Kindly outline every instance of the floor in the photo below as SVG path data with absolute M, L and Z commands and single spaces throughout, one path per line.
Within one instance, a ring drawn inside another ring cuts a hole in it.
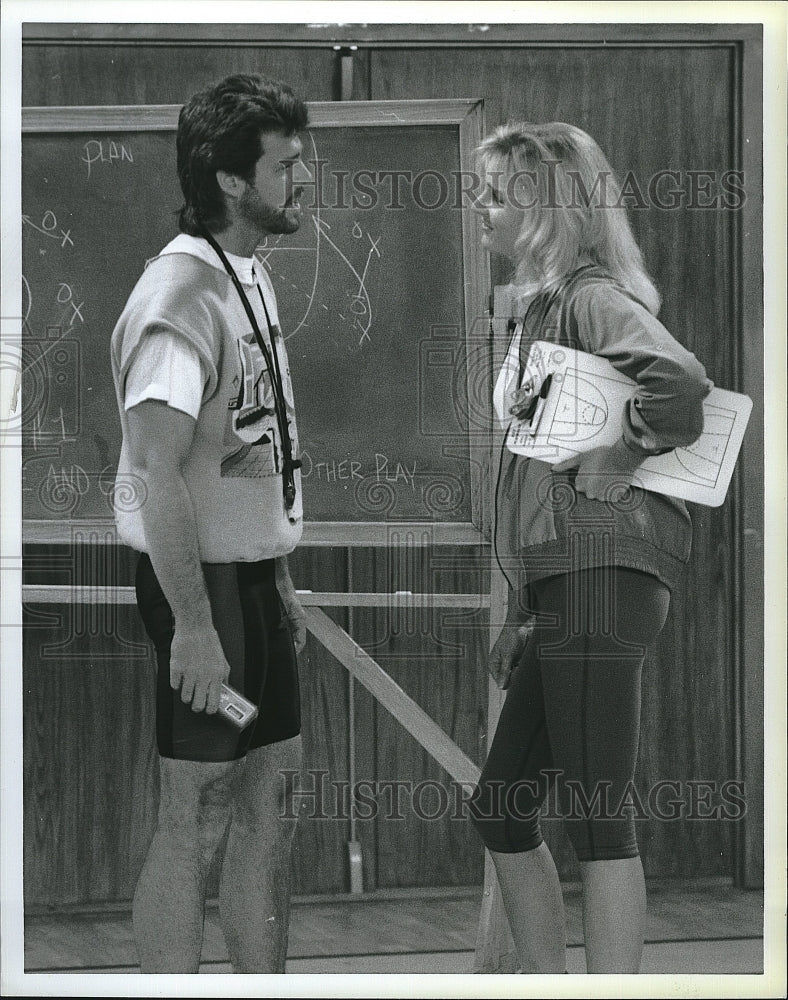
M 378 893 L 355 897 L 319 897 L 295 899 L 292 908 L 287 973 L 471 973 L 473 966 L 481 888 L 458 889 Z M 763 893 L 736 889 L 722 881 L 701 883 L 650 883 L 643 973 L 756 974 L 763 971 Z M 137 969 L 129 911 L 119 910 L 30 915 L 25 922 L 25 972 L 134 973 Z M 215 905 L 208 904 L 201 973 L 231 973 Z M 568 886 L 564 895 L 567 911 L 570 973 L 585 973 L 579 892 Z

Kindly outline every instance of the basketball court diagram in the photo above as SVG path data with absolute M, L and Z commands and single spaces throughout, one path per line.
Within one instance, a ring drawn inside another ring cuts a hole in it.
M 549 385 L 542 408 L 528 421 L 514 421 L 506 441 L 510 451 L 553 464 L 596 447 L 613 444 L 621 436 L 623 410 L 637 385 L 603 358 L 537 341 L 532 345 L 522 382 L 530 380 L 536 391 L 542 386 Z M 638 483 L 645 488 L 716 507 L 724 500 L 752 407 L 749 397 L 714 387 L 704 402 L 704 425 L 701 435 L 694 443 L 645 460 L 637 471 Z

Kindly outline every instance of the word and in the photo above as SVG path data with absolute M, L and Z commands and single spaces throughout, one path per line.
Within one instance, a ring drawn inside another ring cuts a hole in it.
M 78 464 L 73 464 L 68 468 L 62 467 L 58 469 L 50 465 L 45 482 L 46 488 L 50 495 L 54 495 L 60 490 L 67 490 L 78 496 L 83 496 L 87 494 L 90 488 L 90 478 L 86 471 Z

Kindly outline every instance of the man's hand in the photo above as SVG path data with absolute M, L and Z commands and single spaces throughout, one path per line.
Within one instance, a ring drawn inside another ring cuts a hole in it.
M 275 564 L 276 584 L 278 592 L 284 606 L 292 636 L 296 655 L 300 654 L 306 646 L 306 616 L 298 598 L 289 571 L 287 556 L 276 558 Z
M 532 631 L 532 625 L 517 625 L 509 623 L 505 624 L 490 653 L 488 663 L 488 669 L 498 687 L 504 690 L 508 688 L 512 673 L 524 653 Z
M 170 651 L 170 685 L 176 691 L 180 686 L 182 702 L 190 704 L 194 712 L 204 711 L 208 714 L 215 714 L 219 709 L 220 684 L 228 681 L 230 669 L 223 652 L 219 638 L 212 625 L 198 628 L 180 628 L 176 625 Z
M 592 499 L 615 501 L 623 494 L 628 486 L 632 484 L 635 472 L 644 461 L 644 457 L 632 451 L 622 439 L 611 446 L 602 446 L 577 455 L 552 466 L 553 472 L 564 472 L 577 467 L 575 489 Z
M 297 655 L 301 653 L 306 645 L 307 630 L 306 625 L 306 615 L 294 590 L 280 594 L 285 609 L 294 644 L 295 651 Z

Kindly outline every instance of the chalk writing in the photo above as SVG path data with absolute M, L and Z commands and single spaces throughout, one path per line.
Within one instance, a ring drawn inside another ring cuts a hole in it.
M 23 323 L 27 324 L 33 304 L 32 294 L 30 286 L 24 274 L 22 274 L 23 296 Z
M 105 146 L 104 140 L 90 140 L 83 145 L 84 154 L 80 159 L 87 164 L 88 179 L 91 175 L 91 168 L 93 163 L 111 163 L 134 162 L 132 152 L 122 143 L 117 143 L 113 140 L 109 140 Z
M 58 490 L 68 489 L 78 496 L 86 495 L 90 487 L 89 476 L 79 464 L 72 464 L 69 469 L 62 467 L 58 469 L 50 464 L 46 479 L 46 487 L 51 495 L 55 495 Z
M 57 302 L 62 305 L 70 304 L 72 309 L 72 315 L 70 321 L 72 325 L 77 318 L 81 322 L 85 322 L 81 311 L 84 305 L 84 301 L 77 304 L 74 300 L 73 291 L 71 287 L 67 283 L 61 282 L 58 287 L 57 298 Z
M 61 437 L 61 441 L 66 441 L 66 434 L 64 413 L 61 406 L 59 409 L 59 416 L 50 418 L 50 421 L 55 424 L 59 425 Z
M 314 461 L 308 452 L 302 452 L 302 478 L 306 479 L 312 477 L 321 481 L 332 482 L 363 478 L 361 471 L 362 462 L 348 459 L 337 462 L 336 460 Z
M 35 230 L 41 234 L 50 238 L 61 241 L 61 249 L 67 245 L 74 246 L 73 241 L 71 238 L 71 230 L 64 230 L 60 227 L 59 232 L 54 231 L 59 228 L 57 222 L 56 216 L 51 210 L 47 210 L 44 215 L 39 226 L 31 220 L 30 216 L 23 214 L 22 219 L 23 224 L 28 226 Z
M 308 326 L 308 319 L 313 306 L 320 305 L 325 311 L 331 311 L 325 303 L 320 302 L 319 282 L 327 259 L 336 256 L 349 272 L 348 279 L 354 279 L 349 290 L 350 297 L 349 314 L 336 308 L 333 314 L 346 323 L 350 324 L 350 330 L 357 339 L 358 347 L 371 340 L 370 333 L 373 321 L 373 310 L 367 287 L 367 275 L 372 259 L 382 257 L 379 246 L 380 238 L 374 241 L 370 234 L 366 233 L 369 243 L 363 268 L 358 269 L 338 244 L 336 235 L 331 233 L 331 226 L 321 215 L 321 205 L 319 200 L 310 219 L 315 237 L 314 247 L 279 245 L 282 236 L 278 236 L 270 244 L 267 240 L 259 250 L 262 263 L 271 273 L 285 281 L 284 277 L 275 267 L 276 255 L 302 251 L 314 255 L 314 266 L 307 287 L 312 286 L 307 291 L 288 280 L 291 287 L 301 291 L 306 299 L 306 305 L 300 319 L 285 334 L 286 339 L 290 339 Z M 357 240 L 363 240 L 365 233 L 358 221 L 353 221 L 351 236 Z M 310 136 L 315 164 L 320 163 L 314 138 Z
M 41 416 L 40 412 L 35 412 L 32 423 L 32 446 L 34 450 L 38 450 L 41 433 Z
M 376 483 L 402 483 L 415 492 L 415 485 L 417 462 L 409 464 L 403 461 L 392 460 L 384 453 L 375 453 L 374 462 L 370 461 L 366 463 L 354 458 L 339 460 L 327 458 L 320 459 L 303 450 L 301 456 L 302 464 L 301 475 L 304 480 L 311 479 L 327 483 L 340 483 L 367 479 Z
M 351 308 L 356 315 L 353 327 L 361 331 L 360 345 L 366 340 L 370 340 L 369 333 L 372 322 L 372 312 L 371 305 L 365 284 L 366 274 L 373 254 L 380 258 L 380 252 L 375 242 L 370 239 L 372 245 L 367 255 L 367 259 L 361 275 L 329 235 L 328 231 L 331 227 L 324 221 L 315 216 L 312 220 L 318 235 L 318 241 L 323 238 L 346 264 L 352 273 L 358 280 L 358 289 L 351 302 Z
M 377 481 L 396 482 L 403 482 L 410 485 L 411 489 L 415 491 L 416 462 L 414 461 L 412 467 L 398 461 L 394 464 L 385 454 L 375 453 L 375 473 Z

